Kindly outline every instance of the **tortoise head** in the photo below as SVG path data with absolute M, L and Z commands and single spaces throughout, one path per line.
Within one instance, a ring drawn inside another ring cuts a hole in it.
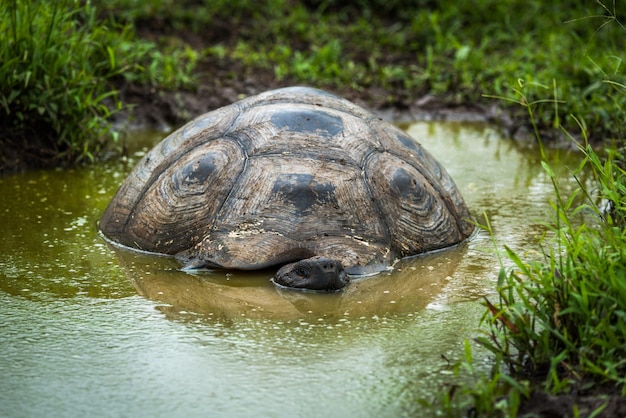
M 333 291 L 338 290 L 347 285 L 349 281 L 345 272 L 342 264 L 338 261 L 323 257 L 316 256 L 288 264 L 279 269 L 274 278 L 274 282 L 279 285 L 284 287 L 298 289 L 306 289 L 320 291 Z

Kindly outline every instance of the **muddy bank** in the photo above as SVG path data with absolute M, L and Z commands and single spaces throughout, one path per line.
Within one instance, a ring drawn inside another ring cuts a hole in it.
M 519 412 L 519 416 L 524 417 L 545 417 L 562 418 L 578 416 L 582 418 L 586 417 L 607 418 L 611 418 L 626 417 L 626 398 L 618 396 L 577 396 L 572 394 L 568 394 L 557 396 L 549 395 L 542 392 L 534 392 L 528 400 L 523 401 Z M 576 407 L 578 411 L 577 415 L 575 411 Z M 595 415 L 594 411 L 599 411 Z
M 115 125 L 126 130 L 149 129 L 169 130 L 181 125 L 199 115 L 232 103 L 243 98 L 276 88 L 303 84 L 297 82 L 277 81 L 269 74 L 242 79 L 230 80 L 212 79 L 200 84 L 196 91 L 157 91 L 147 86 L 120 86 L 120 97 L 130 108 L 115 114 Z M 428 94 L 390 104 L 388 98 L 394 95 L 393 91 L 372 88 L 358 91 L 351 89 L 308 85 L 325 90 L 345 98 L 373 112 L 386 120 L 397 122 L 446 120 L 477 121 L 493 123 L 505 129 L 513 135 L 520 130 L 514 127 L 519 126 L 509 114 L 495 105 L 476 104 L 452 104 L 444 98 L 432 96 Z

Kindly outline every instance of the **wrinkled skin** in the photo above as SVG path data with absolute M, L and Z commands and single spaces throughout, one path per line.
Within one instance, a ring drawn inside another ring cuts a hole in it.
M 341 263 L 331 259 L 317 256 L 305 259 L 292 263 L 286 265 L 279 269 L 274 278 L 275 283 L 288 288 L 299 289 L 306 289 L 320 291 L 336 291 L 346 286 L 349 281 L 345 271 Z

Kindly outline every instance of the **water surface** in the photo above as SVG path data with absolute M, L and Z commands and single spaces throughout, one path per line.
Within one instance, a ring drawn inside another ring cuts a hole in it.
M 120 183 L 146 149 L 159 139 L 155 135 L 136 141 L 129 159 L 82 169 L 32 172 L 0 178 L 0 351 L 0 416 L 168 416 L 379 417 L 424 416 L 417 399 L 431 399 L 450 378 L 449 360 L 461 357 L 464 339 L 473 336 L 482 312 L 481 297 L 492 292 L 499 266 L 489 237 L 483 232 L 456 248 L 401 262 L 392 273 L 354 283 L 341 295 L 321 295 L 277 291 L 268 280 L 272 273 L 246 274 L 228 271 L 194 276 L 180 272 L 172 260 L 113 251 L 97 234 L 96 223 Z M 484 123 L 416 123 L 405 128 L 447 167 L 478 221 L 487 213 L 498 241 L 524 254 L 534 251 L 550 212 L 551 183 L 542 170 L 536 150 L 524 150 Z M 567 156 L 561 156 L 555 168 L 566 173 Z

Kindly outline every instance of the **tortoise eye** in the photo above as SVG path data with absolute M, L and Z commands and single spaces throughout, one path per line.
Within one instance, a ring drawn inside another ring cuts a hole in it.
M 302 267 L 299 267 L 295 269 L 295 273 L 299 276 L 308 276 L 308 271 L 306 268 Z

